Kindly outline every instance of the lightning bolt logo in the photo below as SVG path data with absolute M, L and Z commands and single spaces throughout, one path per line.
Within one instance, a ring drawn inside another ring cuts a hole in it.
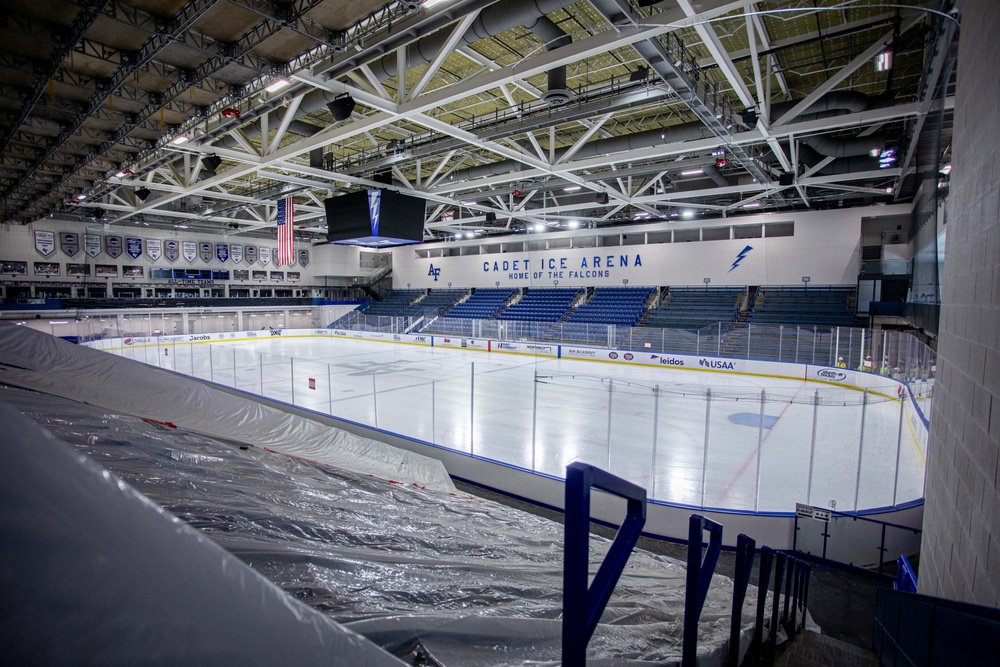
M 730 272 L 738 267 L 742 261 L 753 248 L 752 246 L 747 245 L 743 250 L 739 252 L 729 271 Z
M 376 189 L 368 189 L 368 200 L 372 233 L 373 236 L 377 237 L 380 219 L 380 205 L 381 191 Z

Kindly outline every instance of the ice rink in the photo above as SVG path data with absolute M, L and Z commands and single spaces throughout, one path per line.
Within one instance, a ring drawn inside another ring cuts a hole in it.
M 690 506 L 768 512 L 793 512 L 797 502 L 847 511 L 884 507 L 922 498 L 925 457 L 909 418 L 913 405 L 878 392 L 865 397 L 860 390 L 784 378 L 629 365 L 452 348 L 333 338 L 271 338 L 206 344 L 177 343 L 122 350 L 124 356 L 415 439 L 559 477 L 573 460 L 595 464 L 646 488 L 650 498 Z

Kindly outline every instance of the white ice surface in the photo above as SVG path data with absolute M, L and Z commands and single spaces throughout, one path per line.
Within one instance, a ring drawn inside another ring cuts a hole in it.
M 862 408 L 861 393 L 798 380 L 624 365 L 451 348 L 326 338 L 285 338 L 205 344 L 181 343 L 123 351 L 138 360 L 417 439 L 560 477 L 571 461 L 595 464 L 646 488 L 651 498 L 687 505 L 768 512 L 793 512 L 796 502 L 835 507 L 842 511 L 891 506 L 923 497 L 924 454 L 905 419 L 900 430 L 900 402 L 874 397 Z M 761 428 L 761 393 L 765 395 Z

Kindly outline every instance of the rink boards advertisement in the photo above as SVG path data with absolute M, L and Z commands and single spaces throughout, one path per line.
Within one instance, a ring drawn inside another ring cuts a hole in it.
M 559 344 L 554 342 L 500 341 L 484 338 L 317 328 L 313 329 L 292 329 L 266 328 L 258 330 L 210 333 L 128 337 L 109 339 L 87 344 L 102 349 L 115 349 L 183 343 L 197 344 L 217 342 L 240 342 L 281 338 L 323 337 L 454 348 L 476 351 L 602 362 L 705 372 L 744 374 L 797 379 L 864 390 L 883 398 L 894 399 L 906 396 L 904 385 L 890 378 L 852 370 L 800 364 L 601 348 Z

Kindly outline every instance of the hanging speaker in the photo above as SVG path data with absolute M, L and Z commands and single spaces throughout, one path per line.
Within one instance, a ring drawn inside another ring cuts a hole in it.
M 794 173 L 785 172 L 779 175 L 779 186 L 792 186 L 794 183 Z
M 486 212 L 485 217 L 485 221 L 488 223 L 495 223 L 497 219 L 496 213 L 492 212 Z
M 218 156 L 214 154 L 204 157 L 202 160 L 203 165 L 209 170 L 214 171 L 221 165 L 222 159 Z
M 348 119 L 351 115 L 355 107 L 355 100 L 347 93 L 336 96 L 333 101 L 329 102 L 327 106 L 336 121 L 341 121 Z
M 151 193 L 149 189 L 145 187 L 141 187 L 135 190 L 135 194 L 141 201 L 145 201 Z

